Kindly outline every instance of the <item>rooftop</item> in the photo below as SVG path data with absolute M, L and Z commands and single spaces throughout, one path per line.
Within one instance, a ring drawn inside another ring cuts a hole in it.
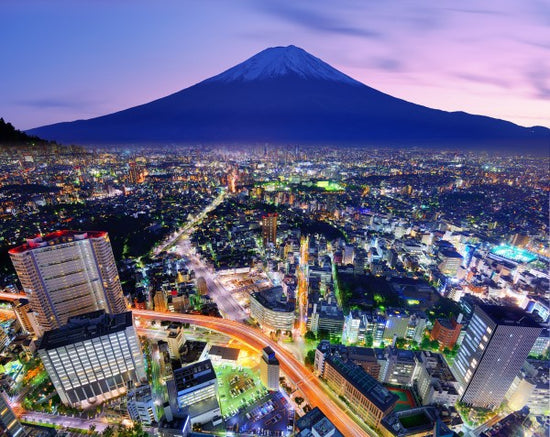
M 500 325 L 529 327 L 536 328 L 541 328 L 540 324 L 537 322 L 531 314 L 518 307 L 483 304 L 479 304 L 476 306 L 480 309 L 496 323 Z
M 13 248 L 9 252 L 10 254 L 21 253 L 38 248 L 71 242 L 77 240 L 83 240 L 91 238 L 100 238 L 108 234 L 104 231 L 84 231 L 64 230 L 60 230 L 44 235 L 40 235 L 30 239 L 27 239 L 27 243 Z
M 523 249 L 510 245 L 503 244 L 505 245 L 495 246 L 490 252 L 490 254 L 519 263 L 529 263 L 537 259 L 538 256 L 527 250 Z
M 132 312 L 127 312 L 116 314 L 106 314 L 103 309 L 70 318 L 65 326 L 46 332 L 40 341 L 38 349 L 42 349 L 49 350 L 118 332 L 122 331 L 131 326 L 132 326 Z
M 388 390 L 362 368 L 350 361 L 344 361 L 338 357 L 334 356 L 328 356 L 326 362 L 333 367 L 351 384 L 382 411 L 385 411 L 393 406 L 398 401 L 398 396 L 392 393 Z
M 216 380 L 216 375 L 210 360 L 208 359 L 174 370 L 174 379 L 177 391 L 179 392 L 193 387 L 208 381 Z
M 209 351 L 209 356 L 219 356 L 225 360 L 237 361 L 240 351 L 240 349 L 221 346 L 216 345 L 212 345 Z

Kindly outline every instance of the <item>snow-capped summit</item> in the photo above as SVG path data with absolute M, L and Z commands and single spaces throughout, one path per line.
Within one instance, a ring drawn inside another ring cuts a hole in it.
M 205 83 L 212 82 L 251 81 L 259 80 L 274 79 L 286 76 L 297 76 L 303 79 L 316 79 L 348 83 L 358 85 L 361 83 L 335 69 L 325 62 L 302 49 L 293 45 L 285 47 L 277 47 L 267 48 L 243 62 L 205 81 Z

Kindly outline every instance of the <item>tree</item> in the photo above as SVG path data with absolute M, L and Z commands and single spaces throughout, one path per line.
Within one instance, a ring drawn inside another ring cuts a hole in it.
M 372 334 L 368 333 L 370 334 L 366 334 L 365 339 L 365 347 L 372 348 L 373 344 L 373 338 Z
M 309 330 L 305 333 L 304 338 L 307 340 L 315 341 L 316 340 L 316 336 L 315 333 L 310 330 Z
M 313 349 L 311 350 L 309 350 L 306 355 L 305 360 L 304 360 L 306 365 L 310 365 L 311 367 L 314 363 L 315 359 L 315 350 Z
M 297 397 L 296 396 L 295 401 L 298 406 L 302 404 L 304 401 L 305 400 L 301 397 Z

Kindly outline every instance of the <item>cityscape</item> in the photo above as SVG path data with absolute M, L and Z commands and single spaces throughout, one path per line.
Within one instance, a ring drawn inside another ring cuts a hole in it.
M 88 436 L 447 437 L 546 437 L 550 431 L 550 209 L 550 121 L 525 108 L 525 118 L 542 120 L 540 126 L 524 127 L 512 115 L 506 122 L 498 112 L 481 116 L 413 104 L 369 87 L 291 43 L 268 48 L 217 75 L 168 96 L 122 110 L 116 107 L 91 115 L 67 123 L 13 111 L 17 124 L 5 112 L 0 124 L 0 435 L 8 437 Z M 266 6 L 260 13 L 309 25 L 314 36 L 381 39 L 374 31 L 354 27 L 321 1 L 318 14 L 305 7 Z M 68 6 L 67 14 L 90 12 L 93 5 Z

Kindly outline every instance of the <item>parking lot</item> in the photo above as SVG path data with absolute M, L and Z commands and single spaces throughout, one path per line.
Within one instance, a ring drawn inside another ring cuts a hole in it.
M 219 386 L 219 395 L 222 413 L 224 417 L 234 416 L 264 396 L 267 392 L 259 380 L 259 375 L 248 368 L 223 365 L 215 368 Z
M 227 429 L 234 432 L 254 434 L 262 436 L 275 437 L 287 436 L 291 433 L 293 424 L 294 412 L 284 397 L 280 392 L 272 392 L 265 396 L 236 415 L 228 419 L 226 423 Z

